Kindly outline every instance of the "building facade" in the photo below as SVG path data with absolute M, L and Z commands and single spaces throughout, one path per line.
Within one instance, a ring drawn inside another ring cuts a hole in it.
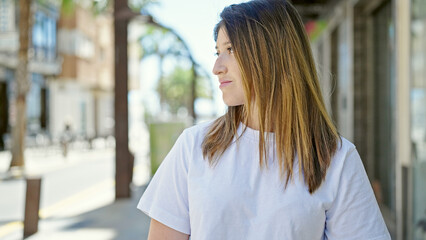
M 113 77 L 114 72 L 113 53 L 114 53 L 112 16 L 107 13 L 99 15 L 94 15 L 89 8 L 85 8 L 81 6 L 76 6 L 72 13 L 62 13 L 58 25 L 58 52 L 63 59 L 62 70 L 57 79 L 51 83 L 52 93 L 50 101 L 53 113 L 50 117 L 51 124 L 50 129 L 53 136 L 59 137 L 65 126 L 69 125 L 76 136 L 83 139 L 91 139 L 95 137 L 105 137 L 113 134 Z
M 27 97 L 27 146 L 36 144 L 36 136 L 43 135 L 53 143 L 58 142 L 64 131 L 66 125 L 69 125 L 74 136 L 80 139 L 88 140 L 98 137 L 112 136 L 114 123 L 113 118 L 113 73 L 114 69 L 113 54 L 114 50 L 113 39 L 113 21 L 110 13 L 94 15 L 89 7 L 85 8 L 78 5 L 69 13 L 61 12 L 57 1 L 32 1 L 32 23 L 31 34 L 32 40 L 29 47 L 29 67 L 31 87 Z M 14 105 L 15 97 L 15 75 L 19 45 L 19 1 L 9 0 L 0 0 L 0 151 L 10 147 L 11 129 L 14 124 L 15 109 Z
M 27 120 L 28 118 L 27 131 L 29 137 L 39 134 L 48 134 L 49 118 L 49 97 L 50 93 L 48 85 L 51 79 L 61 72 L 61 58 L 57 55 L 56 38 L 57 20 L 59 16 L 57 5 L 52 4 L 47 1 L 44 3 L 38 1 L 34 1 L 31 6 L 32 12 L 32 27 L 31 32 L 32 40 L 29 47 L 29 80 L 31 84 L 31 88 L 27 96 Z M 14 124 L 15 120 L 15 73 L 17 66 L 17 58 L 19 46 L 19 31 L 18 27 L 19 21 L 19 6 L 17 1 L 9 0 L 0 0 L 0 97 L 1 101 L 0 106 L 0 150 L 4 149 L 10 141 L 11 128 Z
M 340 133 L 355 144 L 362 158 L 387 225 L 393 239 L 401 240 L 410 239 L 421 240 L 426 239 L 426 28 L 426 0 L 343 0 L 330 3 L 320 19 L 326 23 L 320 34 L 312 41 L 327 107 L 338 127 Z

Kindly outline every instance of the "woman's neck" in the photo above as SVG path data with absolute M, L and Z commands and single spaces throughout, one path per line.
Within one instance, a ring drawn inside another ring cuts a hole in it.
M 253 105 L 249 116 L 248 117 L 247 127 L 248 127 L 254 130 L 259 130 L 260 128 L 259 118 L 259 114 L 257 109 L 256 106 Z M 269 129 L 265 129 L 265 131 L 270 132 L 274 132 L 273 130 L 273 126 L 269 126 L 271 127 Z
M 257 114 L 255 114 L 252 112 L 248 118 L 247 127 L 248 127 L 255 130 L 259 130 L 260 126 L 259 127 L 259 122 Z

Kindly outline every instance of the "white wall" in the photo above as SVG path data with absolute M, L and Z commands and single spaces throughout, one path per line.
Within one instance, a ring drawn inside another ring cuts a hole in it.
M 50 109 L 49 121 L 50 125 L 50 132 L 54 140 L 57 140 L 64 129 L 65 124 L 69 123 L 73 132 L 77 136 L 84 136 L 89 137 L 93 136 L 95 132 L 94 129 L 95 126 L 94 121 L 94 99 L 92 94 L 89 89 L 85 89 L 74 82 L 65 82 L 53 81 L 49 83 L 50 93 L 50 97 L 49 101 Z
M 97 127 L 98 135 L 99 137 L 103 137 L 110 136 L 114 134 L 114 95 L 111 93 L 103 93 L 97 95 L 97 105 L 98 122 Z

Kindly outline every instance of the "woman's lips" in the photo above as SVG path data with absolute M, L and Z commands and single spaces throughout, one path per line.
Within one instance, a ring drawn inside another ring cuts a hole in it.
M 230 84 L 231 83 L 233 82 L 231 81 L 221 81 L 220 84 L 219 88 L 220 87 L 221 88 L 226 86 Z

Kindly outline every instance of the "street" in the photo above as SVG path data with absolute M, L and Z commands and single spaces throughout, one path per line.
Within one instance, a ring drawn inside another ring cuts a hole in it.
M 32 157 L 27 159 L 27 165 L 28 171 L 36 175 L 42 174 L 42 178 L 40 210 L 39 214 L 41 219 L 39 226 L 43 227 L 43 222 L 51 222 L 55 219 L 55 225 L 68 224 L 72 217 L 109 204 L 114 203 L 114 172 L 115 156 L 114 148 L 100 148 L 102 149 L 89 150 L 71 151 L 68 157 L 64 158 L 59 154 L 38 154 L 37 158 L 33 152 Z M 22 222 L 24 214 L 25 196 L 25 181 L 22 179 L 9 179 L 0 182 L 0 239 L 20 239 L 22 236 Z M 148 180 L 146 162 L 140 160 L 137 156 L 134 170 L 135 174 L 134 183 L 138 185 L 144 184 Z M 2 153 L 0 156 L 0 170 L 3 171 L 5 158 L 6 154 Z M 52 223 L 46 227 L 52 229 Z M 102 237 L 98 239 L 104 239 L 109 237 Z

